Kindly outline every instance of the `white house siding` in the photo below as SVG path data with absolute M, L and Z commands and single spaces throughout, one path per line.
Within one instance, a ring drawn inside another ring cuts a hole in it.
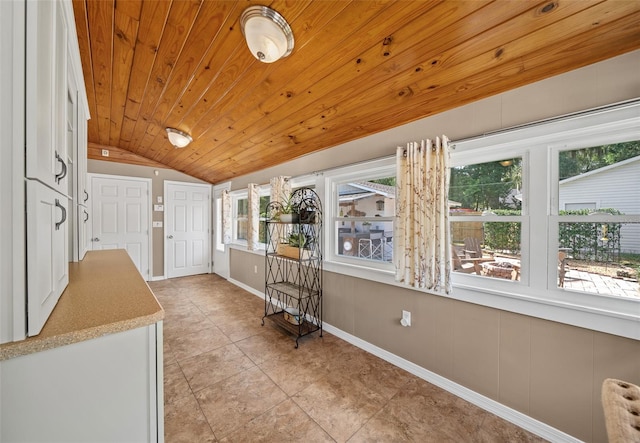
M 578 207 L 588 208 L 595 204 L 595 209 L 614 208 L 626 215 L 640 215 L 640 157 L 635 157 L 619 164 L 595 170 L 581 176 L 561 181 L 559 185 L 559 210 L 572 209 Z M 623 225 L 621 232 L 621 252 L 640 254 L 640 223 Z

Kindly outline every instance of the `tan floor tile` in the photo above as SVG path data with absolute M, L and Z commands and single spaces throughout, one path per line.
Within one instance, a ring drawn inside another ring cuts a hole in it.
M 322 370 L 322 363 L 316 359 L 306 359 L 305 356 L 298 352 L 292 352 L 281 355 L 277 358 L 270 359 L 263 362 L 260 366 L 263 372 L 281 388 L 287 395 L 291 396 L 304 389 L 312 383 L 320 379 L 325 374 Z
M 220 440 L 222 442 L 299 442 L 312 443 L 333 442 L 335 441 L 291 400 L 286 400 Z
M 216 441 L 215 437 L 193 394 L 189 395 L 165 406 L 165 441 L 168 443 L 208 443 Z
M 248 423 L 254 418 L 287 399 L 286 394 L 279 388 L 256 366 L 227 379 L 200 391 L 195 395 L 202 410 L 217 438 L 222 438 L 239 427 Z
M 478 432 L 476 441 L 484 443 L 508 443 L 512 442 L 527 443 L 544 443 L 546 440 L 533 434 L 498 417 L 491 414 L 487 414 Z
M 175 339 L 168 339 L 171 349 L 178 361 L 213 350 L 231 343 L 230 341 L 217 327 L 213 327 L 196 332 L 191 333 Z
M 338 373 L 331 377 L 320 379 L 292 397 L 295 402 L 335 440 L 341 442 L 346 441 L 357 431 L 375 414 L 383 407 L 385 400 L 382 396 L 359 382 L 350 379 Z
M 180 365 L 193 392 L 197 392 L 220 381 L 237 374 L 255 365 L 247 356 L 234 345 L 230 344 L 185 360 L 180 361 Z
M 196 308 L 188 309 L 177 314 L 170 314 L 165 316 L 164 335 L 167 340 L 171 341 L 202 330 L 214 327 L 214 325 L 201 311 Z
M 255 335 L 235 343 L 243 352 L 257 364 L 261 364 L 270 359 L 279 358 L 284 354 L 295 351 L 295 339 L 290 335 L 274 329 L 268 323 L 263 327 L 265 331 L 261 334 Z
M 183 372 L 178 364 L 175 363 L 170 365 L 166 365 L 164 368 L 164 400 L 165 404 L 173 403 L 179 399 L 192 394 L 192 392 Z

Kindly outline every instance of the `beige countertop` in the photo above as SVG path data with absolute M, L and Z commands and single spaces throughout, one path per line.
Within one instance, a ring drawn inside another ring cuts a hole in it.
M 149 287 L 137 270 L 134 264 L 124 249 L 115 250 L 89 251 L 81 262 L 70 263 L 69 276 L 69 283 L 40 334 L 22 341 L 0 345 L 0 361 L 103 336 L 154 324 L 164 318 L 164 311 Z

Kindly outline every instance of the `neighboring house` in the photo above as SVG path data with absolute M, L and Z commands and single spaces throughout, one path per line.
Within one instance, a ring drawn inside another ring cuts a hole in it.
M 595 211 L 602 209 L 613 208 L 627 215 L 640 215 L 640 155 L 626 160 L 560 181 L 559 186 L 559 210 L 572 210 L 587 209 Z M 640 224 L 628 224 L 621 227 L 621 243 L 620 250 L 624 253 L 640 253 Z

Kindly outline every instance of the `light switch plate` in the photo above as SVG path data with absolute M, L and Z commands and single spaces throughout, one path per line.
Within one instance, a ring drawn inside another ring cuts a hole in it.
M 154 205 L 154 211 L 158 211 L 160 212 L 164 211 L 164 209 L 163 205 L 159 204 L 155 204 L 157 205 Z
M 157 203 L 162 203 L 163 201 L 163 197 L 161 196 L 157 196 Z
M 159 228 L 163 227 L 163 222 L 161 221 L 154 221 L 153 220 L 152 225 L 155 229 L 156 227 Z

